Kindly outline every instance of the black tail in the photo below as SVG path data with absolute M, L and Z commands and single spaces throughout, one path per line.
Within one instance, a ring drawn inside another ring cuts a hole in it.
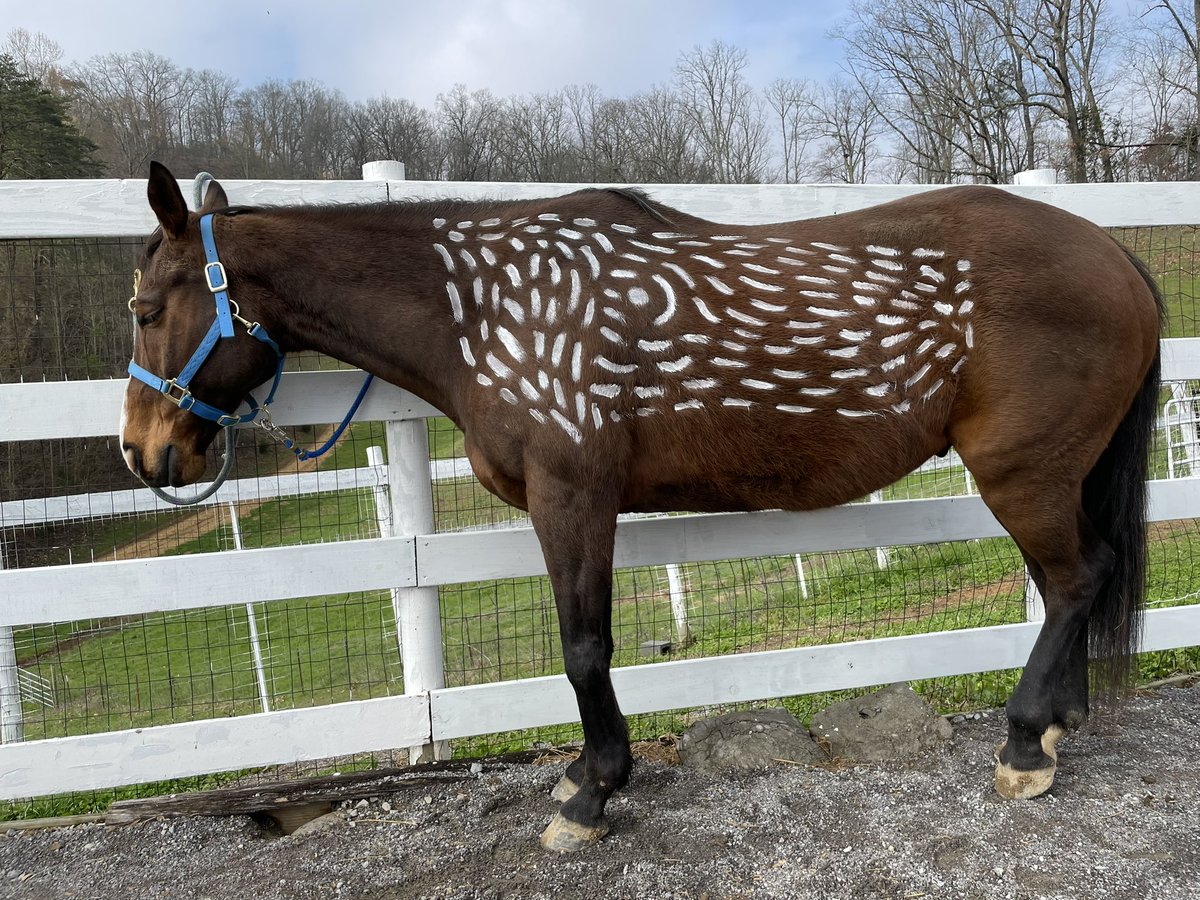
M 1146 512 L 1150 446 L 1157 420 L 1161 375 L 1160 354 L 1158 350 L 1132 405 L 1083 485 L 1083 508 L 1095 528 L 1116 554 L 1114 571 L 1099 592 L 1090 614 L 1088 640 L 1100 692 L 1111 696 L 1127 683 L 1132 671 L 1132 659 L 1139 639 L 1146 582 L 1147 537 Z M 1146 265 L 1129 251 L 1125 251 L 1155 297 L 1161 322 L 1165 308 L 1161 293 Z

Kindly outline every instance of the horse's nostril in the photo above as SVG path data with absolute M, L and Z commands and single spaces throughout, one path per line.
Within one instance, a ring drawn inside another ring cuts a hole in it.
M 141 477 L 144 473 L 142 457 L 141 452 L 137 445 L 129 443 L 123 443 L 122 448 L 127 465 L 135 475 Z

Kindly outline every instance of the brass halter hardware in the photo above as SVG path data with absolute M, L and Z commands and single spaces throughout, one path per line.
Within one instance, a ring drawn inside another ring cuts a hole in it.
M 135 311 L 134 309 L 137 298 L 139 292 L 142 275 L 142 271 L 135 268 L 133 279 L 133 294 L 130 298 L 127 305 L 131 313 Z

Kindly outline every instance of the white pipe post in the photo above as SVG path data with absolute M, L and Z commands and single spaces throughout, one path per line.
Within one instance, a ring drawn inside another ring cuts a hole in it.
M 1026 621 L 1031 622 L 1045 621 L 1045 610 L 1044 601 L 1032 577 L 1026 570 L 1025 591 Z
M 875 552 L 877 568 L 882 569 L 888 568 L 890 562 L 888 549 L 885 547 L 876 547 Z M 882 502 L 882 491 L 876 491 L 871 493 L 869 499 L 871 503 L 875 503 Z
M 794 558 L 801 595 L 803 599 L 809 599 L 809 591 L 804 567 L 801 555 L 797 553 Z
M 679 568 L 678 564 L 667 564 L 666 569 L 670 599 L 675 625 L 675 643 L 681 647 L 689 646 L 694 640 L 689 624 L 686 597 L 686 589 Z
M 11 626 L 2 626 L 0 630 L 0 744 L 8 744 L 22 742 L 24 738 L 23 723 L 23 711 L 21 702 L 19 678 L 13 631 Z M 5 569 L 5 545 L 0 537 L 0 570 Z
M 252 601 L 245 604 L 246 609 L 250 641 L 262 712 L 270 712 L 270 695 L 266 683 L 264 666 L 256 620 L 255 605 Z M 235 549 L 239 550 L 243 549 L 235 503 L 229 501 L 228 505 Z
M 435 528 L 433 512 L 427 425 L 424 419 L 386 422 L 388 469 L 392 537 L 432 534 Z M 445 679 L 441 621 L 438 591 L 436 587 L 393 588 L 401 651 L 405 694 L 419 694 L 445 687 Z M 450 758 L 449 744 L 443 741 L 409 748 L 410 763 Z
M 392 507 L 389 491 L 388 471 L 382 448 L 376 445 L 367 448 L 367 463 L 377 471 L 376 483 L 372 489 L 378 533 L 380 537 L 393 536 Z M 397 651 L 403 663 L 402 628 L 401 596 L 398 589 L 392 588 L 390 592 L 394 620 L 396 628 Z
M 435 530 L 432 499 L 432 486 L 427 424 L 424 419 L 390 420 L 385 423 L 391 536 L 409 536 L 429 534 Z M 391 589 L 396 614 L 401 652 L 405 694 L 419 694 L 446 687 L 439 596 L 437 587 Z M 363 180 L 405 180 L 404 164 L 396 161 L 382 160 L 363 164 Z M 450 758 L 449 742 L 440 741 L 409 748 L 409 764 Z

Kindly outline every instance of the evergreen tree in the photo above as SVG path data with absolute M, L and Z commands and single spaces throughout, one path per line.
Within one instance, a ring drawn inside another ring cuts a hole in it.
M 10 56 L 0 54 L 0 179 L 33 179 L 91 177 L 102 174 L 102 167 L 94 157 L 95 145 L 78 131 L 69 119 L 67 101 L 42 87 L 38 81 L 22 73 Z

